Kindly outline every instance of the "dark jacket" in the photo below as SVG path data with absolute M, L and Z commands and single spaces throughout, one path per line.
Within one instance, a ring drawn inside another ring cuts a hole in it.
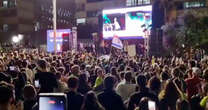
M 84 100 L 84 96 L 78 93 L 71 91 L 67 93 L 68 105 L 68 110 L 81 110 L 81 108 L 83 105 Z
M 37 103 L 36 102 L 35 100 L 28 100 L 24 101 L 24 110 L 32 110 L 33 106 Z
M 125 106 L 122 100 L 121 96 L 120 96 L 113 90 L 104 90 L 104 92 L 102 92 L 102 93 L 98 95 L 98 99 L 101 104 L 105 109 L 106 110 L 126 110 Z
M 134 110 L 136 104 L 137 106 L 139 104 L 141 99 L 145 97 L 149 98 L 154 101 L 155 101 L 158 106 L 159 102 L 159 101 L 157 96 L 150 92 L 151 91 L 147 88 L 142 89 L 140 92 L 138 92 L 134 93 L 130 98 L 128 106 L 128 110 Z
M 54 74 L 49 72 L 38 72 L 35 76 L 35 80 L 39 80 L 40 86 L 41 84 L 40 93 L 48 93 L 53 92 L 54 89 L 58 87 L 58 84 L 56 78 Z

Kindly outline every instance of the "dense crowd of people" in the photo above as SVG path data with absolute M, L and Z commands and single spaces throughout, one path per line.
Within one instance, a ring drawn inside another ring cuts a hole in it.
M 151 110 L 149 102 L 155 102 L 155 106 L 156 110 L 208 110 L 208 59 L 201 54 L 193 51 L 180 57 L 171 56 L 171 57 L 155 58 L 157 57 L 146 58 L 142 56 L 129 57 L 127 54 L 114 54 L 109 57 L 99 57 L 92 53 L 83 51 L 81 52 L 65 52 L 58 54 L 54 54 L 35 51 L 31 52 L 16 51 L 12 52 L 0 52 L 0 110 L 38 110 L 38 93 L 66 93 L 68 101 L 68 110 Z

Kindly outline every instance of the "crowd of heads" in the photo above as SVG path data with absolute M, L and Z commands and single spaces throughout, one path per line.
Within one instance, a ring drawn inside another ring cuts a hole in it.
M 29 52 L 22 51 L 4 52 L 0 53 L 0 110 L 38 110 L 38 94 L 41 93 L 60 93 L 59 92 L 67 94 L 68 104 L 69 110 L 152 110 L 150 106 L 150 102 L 155 102 L 155 109 L 160 110 L 204 110 L 208 109 L 208 60 L 205 55 L 192 50 L 190 52 L 179 57 L 174 56 L 170 57 L 149 57 L 139 56 L 131 57 L 121 52 L 118 54 L 112 55 L 109 57 L 100 57 L 95 54 L 88 52 L 72 52 L 70 51 L 57 54 L 53 54 L 44 52 L 33 51 Z

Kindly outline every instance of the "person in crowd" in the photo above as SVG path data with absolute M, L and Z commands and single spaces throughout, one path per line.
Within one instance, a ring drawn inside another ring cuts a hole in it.
M 74 65 L 73 67 L 72 65 L 71 71 L 71 75 L 78 77 L 79 77 L 80 73 L 80 69 L 79 65 Z
M 159 104 L 158 97 L 150 91 L 149 87 L 148 89 L 146 85 L 147 81 L 146 77 L 143 75 L 139 75 L 136 80 L 139 87 L 139 92 L 135 92 L 135 93 L 131 95 L 128 106 L 128 110 L 133 110 L 135 109 L 135 105 L 138 105 L 142 98 L 145 97 L 146 97 L 156 102 L 157 106 Z
M 116 88 L 116 92 L 121 96 L 123 101 L 125 102 L 130 96 L 130 95 L 136 91 L 136 85 L 134 84 L 132 84 L 132 72 L 129 71 L 125 73 L 124 80 L 125 78 L 124 82 L 120 82 L 117 86 Z
M 112 76 L 107 76 L 104 80 L 104 84 L 105 90 L 101 93 L 98 95 L 98 99 L 101 104 L 105 109 L 106 110 L 126 110 L 126 108 L 122 100 L 121 96 L 120 96 L 115 92 L 114 87 L 116 83 L 116 79 Z
M 99 102 L 97 98 L 95 93 L 93 91 L 89 91 L 86 95 L 85 97 L 85 101 L 84 108 L 83 110 L 106 110 L 104 108 Z
M 12 83 L 12 78 L 8 75 L 2 72 L 0 72 L 0 82 L 3 81 L 8 83 Z
M 34 87 L 35 86 L 28 84 L 30 85 L 27 85 L 25 86 L 23 91 L 24 105 L 24 110 L 32 110 L 32 108 L 37 102 L 37 93 Z
M 127 106 L 128 110 L 150 110 L 154 108 L 148 104 L 155 105 L 156 110 L 202 110 L 207 109 L 208 73 L 207 58 L 200 55 L 198 50 L 191 49 L 190 53 L 187 51 L 181 52 L 177 50 L 177 53 L 171 56 L 158 58 L 158 57 L 149 58 L 146 56 L 141 56 L 129 57 L 127 53 L 123 53 L 115 49 L 111 49 L 114 54 L 110 54 L 109 58 L 102 59 L 103 57 L 94 52 L 78 51 L 74 52 L 70 51 L 58 54 L 54 53 L 53 54 L 44 52 L 40 50 L 30 51 L 32 50 L 19 50 L 11 49 L 13 50 L 3 51 L 0 54 L 0 82 L 5 81 L 0 84 L 0 110 L 17 110 L 21 109 L 28 110 L 34 105 L 33 109 L 38 110 L 37 97 L 38 93 L 48 93 L 65 92 L 69 101 L 67 104 L 70 110 L 123 110 L 127 108 L 123 104 L 128 104 Z M 14 97 L 10 95 L 14 93 Z M 23 102 L 22 107 L 20 102 Z M 35 86 L 36 90 L 32 87 Z M 99 96 L 96 97 L 95 93 Z M 158 96 L 160 100 L 158 102 Z
M 56 75 L 57 83 L 58 87 L 56 89 L 55 87 L 55 92 L 65 92 L 68 88 L 67 89 L 67 84 L 65 82 L 61 81 L 62 76 L 60 72 L 57 72 Z
M 182 100 L 178 99 L 176 103 L 176 110 L 191 110 L 190 103 L 184 100 Z
M 99 92 L 99 90 L 100 92 L 103 88 L 104 74 L 102 69 L 100 67 L 95 70 L 97 72 L 97 76 L 94 87 L 93 88 L 94 90 Z
M 79 83 L 78 92 L 82 94 L 86 94 L 87 92 L 91 90 L 91 88 L 88 83 L 88 79 L 87 74 L 83 73 L 84 74 L 80 74 L 79 79 Z
M 206 83 L 203 87 L 202 89 L 203 93 L 203 97 L 201 101 L 200 102 L 200 106 L 204 108 L 205 108 L 208 100 L 208 84 Z
M 199 68 L 195 67 L 193 68 L 192 69 L 193 76 L 192 77 L 185 80 L 187 85 L 187 91 L 189 102 L 191 98 L 191 97 L 199 93 L 200 91 L 200 94 L 202 90 L 201 89 L 201 85 L 202 79 L 199 77 L 201 73 L 201 70 Z
M 69 91 L 65 94 L 67 94 L 68 104 L 68 110 L 81 110 L 82 105 L 83 107 L 84 101 L 84 96 L 77 92 L 77 90 L 79 86 L 79 79 L 75 76 L 70 76 L 68 80 L 68 85 Z
M 117 77 L 117 81 L 120 82 L 120 78 L 118 74 L 117 68 L 116 67 L 112 67 L 110 72 L 111 74 L 111 75 L 115 76 L 116 79 Z
M 134 109 L 136 110 L 150 110 L 149 107 L 148 102 L 151 101 L 147 98 L 145 97 L 143 98 L 142 98 L 138 105 L 139 106 Z M 155 108 L 156 110 L 156 105 Z M 152 109 L 154 109 L 153 107 Z M 154 108 L 154 105 L 153 106 Z
M 176 110 L 176 102 L 177 100 L 180 96 L 176 87 L 175 86 L 175 85 L 172 80 L 169 80 L 164 90 L 160 92 L 162 93 L 159 94 L 160 101 L 159 108 L 159 110 Z
M 28 68 L 28 64 L 26 60 L 25 59 L 22 63 L 22 65 L 25 70 L 25 72 L 27 77 L 27 81 L 30 81 L 28 82 L 33 83 L 33 80 L 35 76 L 34 75 L 34 74 L 31 69 Z
M 124 82 L 125 80 L 125 72 L 123 71 L 121 72 L 120 73 L 120 79 L 121 81 L 119 82 Z
M 161 84 L 161 89 L 164 89 L 167 82 L 167 81 L 170 77 L 167 72 L 163 72 L 160 74 Z
M 37 63 L 39 72 L 35 74 L 35 80 L 38 81 L 39 81 L 40 87 L 40 91 L 38 92 L 43 93 L 54 92 L 54 89 L 58 87 L 58 86 L 56 78 L 55 73 L 48 72 L 47 67 L 47 62 L 44 60 L 39 60 Z
M 82 63 L 84 64 L 81 64 L 80 68 L 81 74 L 83 73 L 87 75 L 88 79 L 90 76 L 90 75 L 88 71 L 87 72 L 86 64 Z
M 21 103 L 15 103 L 14 87 L 10 84 L 2 81 L 1 83 L 0 81 L 0 110 L 22 110 L 22 108 L 20 104 Z
M 149 83 L 149 87 L 152 92 L 157 96 L 159 95 L 161 87 L 161 83 L 159 79 L 155 76 L 154 76 L 150 78 Z

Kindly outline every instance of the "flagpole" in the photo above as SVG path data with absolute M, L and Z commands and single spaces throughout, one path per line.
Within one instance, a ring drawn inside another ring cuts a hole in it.
M 56 24 L 57 19 L 56 6 L 56 0 L 53 0 L 53 24 L 54 38 L 54 53 L 58 52 L 57 51 L 56 44 L 57 46 L 56 37 L 57 23 Z

